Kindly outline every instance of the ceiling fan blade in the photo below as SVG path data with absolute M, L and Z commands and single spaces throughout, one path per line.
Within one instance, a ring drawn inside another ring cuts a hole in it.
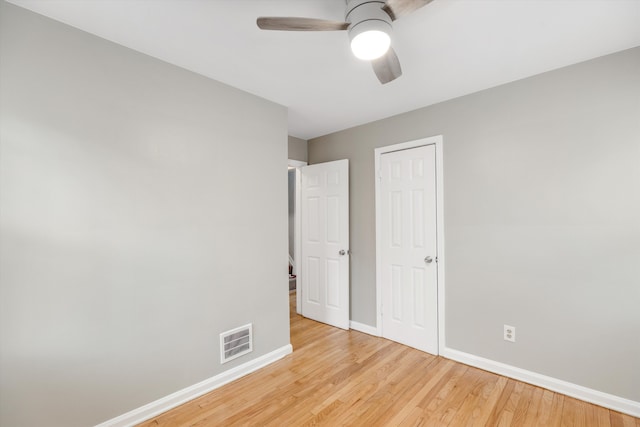
M 346 30 L 350 24 L 346 22 L 332 21 L 312 18 L 290 17 L 259 17 L 257 20 L 257 25 L 260 29 L 267 30 L 296 31 L 327 31 Z
M 409 14 L 420 8 L 425 6 L 434 0 L 387 0 L 385 4 L 382 8 L 394 21 L 401 17 Z
M 394 50 L 390 47 L 386 54 L 379 58 L 371 61 L 372 66 L 375 73 L 381 83 L 385 84 L 394 80 L 402 75 L 401 67 L 397 56 Z

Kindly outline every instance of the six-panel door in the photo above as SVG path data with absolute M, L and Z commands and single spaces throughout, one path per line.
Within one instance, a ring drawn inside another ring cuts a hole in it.
M 312 165 L 301 168 L 301 260 L 302 315 L 312 319 L 345 329 L 349 329 L 349 227 L 348 160 L 330 162 Z
M 387 338 L 436 355 L 438 350 L 437 295 L 436 194 L 435 145 L 421 147 L 381 154 L 380 188 L 382 223 L 381 265 L 382 289 L 382 335 Z

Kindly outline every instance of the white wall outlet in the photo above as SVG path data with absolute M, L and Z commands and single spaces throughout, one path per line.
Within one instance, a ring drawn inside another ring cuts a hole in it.
M 516 333 L 515 327 L 504 324 L 504 334 L 503 336 L 506 341 L 514 342 L 516 341 L 516 337 L 515 333 Z

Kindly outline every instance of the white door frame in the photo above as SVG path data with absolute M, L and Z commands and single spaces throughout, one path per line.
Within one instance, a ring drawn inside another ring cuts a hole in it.
M 375 160 L 375 205 L 376 227 L 376 292 L 377 334 L 382 337 L 382 312 L 381 308 L 382 283 L 381 262 L 382 244 L 381 240 L 382 230 L 382 207 L 380 191 L 380 169 L 381 155 L 391 152 L 410 149 L 428 145 L 435 145 L 436 153 L 436 213 L 437 261 L 436 266 L 437 270 L 438 316 L 438 355 L 445 349 L 445 269 L 443 197 L 443 139 L 441 135 L 420 139 L 378 148 L 374 150 Z
M 295 191 L 294 195 L 295 199 L 294 226 L 294 261 L 296 265 L 295 269 L 296 279 L 296 312 L 300 315 L 302 310 L 301 297 L 301 287 L 297 285 L 300 283 L 300 269 L 298 268 L 298 264 L 301 258 L 301 239 L 300 235 L 301 227 L 300 196 L 301 177 L 300 168 L 307 165 L 307 162 L 290 159 L 288 159 L 288 167 L 295 167 Z

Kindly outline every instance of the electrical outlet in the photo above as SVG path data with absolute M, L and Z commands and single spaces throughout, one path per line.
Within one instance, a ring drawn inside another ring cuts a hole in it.
M 505 341 L 515 342 L 516 340 L 516 331 L 515 327 L 504 324 L 504 334 L 503 336 Z

